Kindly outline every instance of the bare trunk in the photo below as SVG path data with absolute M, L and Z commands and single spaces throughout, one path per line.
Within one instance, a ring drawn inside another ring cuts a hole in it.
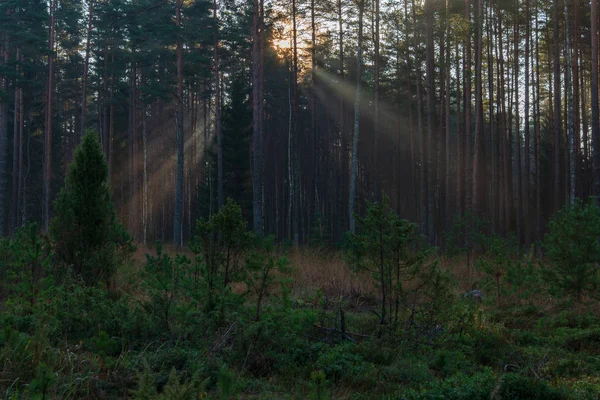
M 553 60 L 554 82 L 554 135 L 553 139 L 554 171 L 554 211 L 558 210 L 561 206 L 560 173 L 560 146 L 561 124 L 561 102 L 560 79 L 560 66 L 559 43 L 559 32 L 558 9 L 558 0 L 554 0 L 553 9 L 553 33 L 554 45 Z
M 52 177 L 52 119 L 54 83 L 54 50 L 55 28 L 55 13 L 58 0 L 50 0 L 50 16 L 49 37 L 48 76 L 46 94 L 45 119 L 44 163 L 43 204 L 43 226 L 44 232 L 48 230 L 50 219 L 51 185 Z
M 591 124 L 592 136 L 593 170 L 593 185 L 594 189 L 593 193 L 597 197 L 597 201 L 600 202 L 600 132 L 598 86 L 598 0 L 591 0 L 591 30 L 592 44 L 591 79 L 591 92 L 592 114 Z
M 262 200 L 262 132 L 261 128 L 262 124 L 262 98 L 260 88 L 261 53 L 260 49 L 262 45 L 261 40 L 261 35 L 260 4 L 259 0 L 253 0 L 253 42 L 252 55 L 253 59 L 252 76 L 253 104 L 253 165 L 252 172 L 253 194 L 253 223 L 254 233 L 258 236 L 262 237 L 263 233 L 263 217 L 262 213 L 263 209 Z
M 569 0 L 564 0 L 565 31 L 566 39 L 566 59 L 567 65 L 565 73 L 565 88 L 567 95 L 568 113 L 567 118 L 569 157 L 569 176 L 570 186 L 569 184 L 570 193 L 569 197 L 570 205 L 574 205 L 576 194 L 576 159 L 575 142 L 574 119 L 573 94 L 573 90 L 571 78 L 572 67 L 571 50 L 571 36 L 569 20 L 570 20 L 568 5 Z
M 87 84 L 89 67 L 90 49 L 91 32 L 92 28 L 93 16 L 94 0 L 89 0 L 88 20 L 84 62 L 83 68 L 82 85 L 81 107 L 80 128 L 80 138 L 82 139 L 85 133 L 85 123 L 87 108 Z
M 360 119 L 360 107 L 361 85 L 362 49 L 363 19 L 365 2 L 363 0 L 359 0 L 358 6 L 359 16 L 358 42 L 357 53 L 357 67 L 356 90 L 354 109 L 354 132 L 352 144 L 352 159 L 350 185 L 349 204 L 349 220 L 350 232 L 354 234 L 356 232 L 355 219 L 355 207 L 358 166 L 358 150 Z
M 177 0 L 176 5 L 176 22 L 178 29 L 177 46 L 176 50 L 177 62 L 177 84 L 176 107 L 176 144 L 177 148 L 175 200 L 174 231 L 174 244 L 177 246 L 183 246 L 183 192 L 184 170 L 184 123 L 183 119 L 184 115 L 183 92 L 183 56 L 182 41 L 181 37 L 182 33 L 181 10 L 182 4 L 182 0 Z
M 0 101 L 0 236 L 4 236 L 7 232 L 5 213 L 7 195 L 6 190 L 6 167 L 8 155 L 8 107 L 6 103 Z M 2 52 L 0 52 L 0 58 L 3 62 L 3 66 L 7 64 L 8 60 L 8 48 L 9 42 L 8 35 L 4 33 L 4 38 Z M 4 76 L 0 76 L 0 90 L 6 92 L 8 87 L 8 78 Z

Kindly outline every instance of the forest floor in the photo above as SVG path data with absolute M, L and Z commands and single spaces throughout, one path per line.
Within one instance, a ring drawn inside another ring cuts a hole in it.
M 437 311 L 421 307 L 406 308 L 396 329 L 382 329 L 378 315 L 379 293 L 369 274 L 353 272 L 340 253 L 323 250 L 293 250 L 289 257 L 293 270 L 287 311 L 281 314 L 276 306 L 266 307 L 260 323 L 240 318 L 224 326 L 210 327 L 183 306 L 173 313 L 171 330 L 180 330 L 182 339 L 173 341 L 161 326 L 143 313 L 151 309 L 149 297 L 141 288 L 139 276 L 147 253 L 154 250 L 140 247 L 134 256 L 134 262 L 119 272 L 112 294 L 83 288 L 52 293 L 51 306 L 38 314 L 19 313 L 0 306 L 0 321 L 6 324 L 0 338 L 0 397 L 13 399 L 20 392 L 23 398 L 91 398 L 190 399 L 200 398 L 281 399 L 600 399 L 600 308 L 596 302 L 563 303 L 542 292 L 530 293 L 526 283 L 512 289 L 501 280 L 501 299 L 497 299 L 496 283 L 465 257 L 439 258 L 442 268 L 452 274 L 451 304 L 442 304 L 433 324 L 427 317 Z M 481 303 L 464 297 L 466 291 L 480 289 L 484 295 Z

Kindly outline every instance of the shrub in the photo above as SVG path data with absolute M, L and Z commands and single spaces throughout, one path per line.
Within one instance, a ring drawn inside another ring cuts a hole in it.
M 545 380 L 536 379 L 513 373 L 508 373 L 502 377 L 502 382 L 498 394 L 501 399 L 526 400 L 557 400 L 566 399 L 567 397 L 566 393 L 560 389 L 554 388 L 548 384 Z
M 387 198 L 381 203 L 368 204 L 367 214 L 364 218 L 357 216 L 357 227 L 358 233 L 350 235 L 347 245 L 347 256 L 352 266 L 356 269 L 371 272 L 375 285 L 380 289 L 381 301 L 380 308 L 381 312 L 380 319 L 381 324 L 398 323 L 400 307 L 404 302 L 405 290 L 403 286 L 405 280 L 415 278 L 421 271 L 428 270 L 422 268 L 427 251 L 418 250 L 419 238 L 416 232 L 416 226 L 408 221 L 399 218 L 397 214 L 387 206 Z
M 231 290 L 231 283 L 243 281 L 244 275 L 242 258 L 252 241 L 252 234 L 245 229 L 247 225 L 242 216 L 241 208 L 229 198 L 227 203 L 215 214 L 207 220 L 200 218 L 197 223 L 195 235 L 189 247 L 195 255 L 196 263 L 194 271 L 194 282 L 199 288 L 203 286 L 207 299 L 207 311 L 222 310 L 224 305 L 223 301 Z
M 580 301 L 584 293 L 595 297 L 600 281 L 598 266 L 600 259 L 600 243 L 598 239 L 600 235 L 600 209 L 592 200 L 585 204 L 578 199 L 572 206 L 565 207 L 554 217 L 549 226 L 549 231 L 544 238 L 544 248 L 550 264 L 547 268 L 546 279 L 555 293 L 571 296 Z
M 49 232 L 55 246 L 55 253 L 60 266 L 64 269 L 72 269 L 76 277 L 81 278 L 86 285 L 93 286 L 100 282 L 109 285 L 117 268 L 134 250 L 132 239 L 118 220 L 107 181 L 108 175 L 108 168 L 96 133 L 89 130 L 75 152 L 74 161 L 70 166 L 65 186 L 61 191 L 54 203 L 55 216 L 51 222 Z

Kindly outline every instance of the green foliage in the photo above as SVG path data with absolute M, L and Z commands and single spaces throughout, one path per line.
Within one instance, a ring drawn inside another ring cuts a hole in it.
M 366 216 L 362 217 L 357 216 L 357 226 L 358 233 L 350 235 L 347 246 L 347 257 L 354 269 L 371 272 L 373 281 L 380 291 L 381 297 L 380 307 L 381 311 L 380 319 L 382 324 L 392 323 L 396 326 L 399 321 L 400 307 L 404 302 L 405 292 L 404 281 L 416 279 L 418 275 L 427 280 L 432 269 L 424 266 L 426 257 L 430 254 L 427 250 L 420 248 L 421 243 L 414 224 L 399 218 L 397 214 L 387 206 L 387 198 L 380 204 L 376 203 L 368 205 Z
M 10 297 L 12 305 L 20 308 L 27 307 L 22 312 L 30 312 L 37 302 L 38 297 L 41 291 L 52 286 L 52 277 L 50 273 L 50 264 L 51 254 L 46 244 L 37 233 L 37 224 L 31 224 L 18 230 L 12 238 L 2 240 L 0 244 L 0 269 L 4 271 L 5 277 L 4 283 L 6 294 Z
M 311 372 L 310 376 L 311 390 L 309 398 L 312 400 L 324 400 L 330 398 L 330 394 L 327 386 L 328 382 L 326 378 L 326 374 L 321 370 L 317 370 Z
M 37 373 L 35 377 L 29 384 L 27 390 L 32 399 L 46 399 L 50 388 L 56 381 L 56 376 L 50 367 L 42 363 L 38 367 Z
M 553 293 L 574 297 L 579 301 L 584 294 L 594 297 L 598 295 L 597 291 L 600 284 L 600 278 L 598 266 L 600 259 L 600 209 L 592 199 L 586 205 L 578 199 L 574 205 L 565 207 L 554 217 L 549 226 L 549 231 L 544 238 L 544 249 L 547 257 L 550 262 L 546 269 L 546 278 Z
M 194 374 L 190 379 L 186 379 L 183 373 L 179 375 L 175 369 L 176 368 L 172 368 L 166 384 L 159 394 L 150 373 L 147 368 L 139 378 L 138 388 L 134 395 L 135 399 L 140 400 L 197 400 L 207 397 L 206 388 L 208 380 L 201 381 L 199 374 Z
M 108 168 L 96 132 L 88 131 L 79 147 L 75 150 L 74 161 L 70 167 L 65 187 L 60 192 L 54 204 L 54 209 L 56 216 L 52 219 L 49 232 L 55 247 L 55 254 L 60 267 L 64 270 L 69 269 L 88 286 L 95 286 L 99 281 L 109 286 L 117 268 L 134 250 L 132 239 L 118 220 L 107 182 Z
M 561 400 L 567 398 L 566 392 L 551 386 L 544 380 L 536 379 L 513 373 L 508 373 L 502 377 L 502 380 L 500 388 L 497 393 L 499 397 L 503 399 L 526 400 Z
M 184 256 L 176 255 L 173 257 L 168 254 L 163 252 L 161 243 L 157 241 L 156 250 L 156 256 L 146 254 L 147 260 L 142 271 L 142 276 L 149 296 L 149 300 L 144 306 L 155 323 L 156 331 L 165 333 L 169 338 L 173 339 L 175 334 L 175 311 L 183 295 L 183 281 L 186 272 L 185 267 L 191 262 Z
M 231 292 L 231 283 L 244 281 L 245 275 L 243 259 L 244 252 L 248 250 L 252 242 L 252 234 L 246 230 L 246 224 L 242 216 L 241 208 L 230 199 L 226 203 L 219 212 L 207 220 L 200 218 L 197 223 L 195 235 L 189 247 L 195 255 L 194 279 L 195 283 L 204 287 L 207 298 L 206 306 L 208 311 L 218 311 L 222 317 L 224 316 L 227 297 Z
M 437 384 L 433 386 L 426 386 L 419 390 L 407 390 L 399 399 L 414 400 L 488 400 L 496 384 L 496 377 L 490 369 L 484 369 L 483 371 L 470 375 L 459 373 L 447 379 L 441 381 Z
M 451 256 L 467 253 L 467 255 L 482 244 L 485 237 L 485 233 L 488 223 L 470 212 L 467 212 L 462 215 L 456 215 L 452 227 L 445 234 L 447 254 Z
M 287 277 L 291 271 L 287 258 L 283 257 L 276 257 L 273 238 L 258 239 L 246 262 L 246 270 L 248 274 L 247 281 L 247 285 L 254 293 L 256 297 L 256 308 L 255 319 L 260 321 L 261 308 L 265 299 L 277 288 L 281 289 L 284 295 L 289 291 L 288 285 L 291 281 Z

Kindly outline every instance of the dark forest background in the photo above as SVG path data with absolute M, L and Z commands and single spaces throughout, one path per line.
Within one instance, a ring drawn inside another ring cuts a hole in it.
M 487 232 L 515 236 L 523 246 L 535 242 L 546 230 L 546 221 L 563 205 L 594 194 L 594 160 L 598 153 L 597 13 L 595 0 L 522 1 L 489 0 L 441 1 L 293 0 L 286 2 L 208 0 L 4 0 L 0 4 L 0 233 L 8 234 L 29 221 L 38 221 L 45 228 L 53 214 L 52 202 L 62 185 L 73 152 L 87 128 L 97 131 L 109 164 L 109 180 L 120 219 L 137 241 L 172 241 L 179 243 L 190 238 L 197 218 L 214 214 L 228 197 L 238 202 L 256 234 L 273 234 L 280 240 L 307 243 L 316 237 L 335 244 L 347 230 L 354 230 L 353 212 L 364 215 L 366 200 L 377 201 L 385 197 L 399 215 L 417 223 L 433 244 L 444 245 L 445 234 L 458 214 L 485 220 Z

